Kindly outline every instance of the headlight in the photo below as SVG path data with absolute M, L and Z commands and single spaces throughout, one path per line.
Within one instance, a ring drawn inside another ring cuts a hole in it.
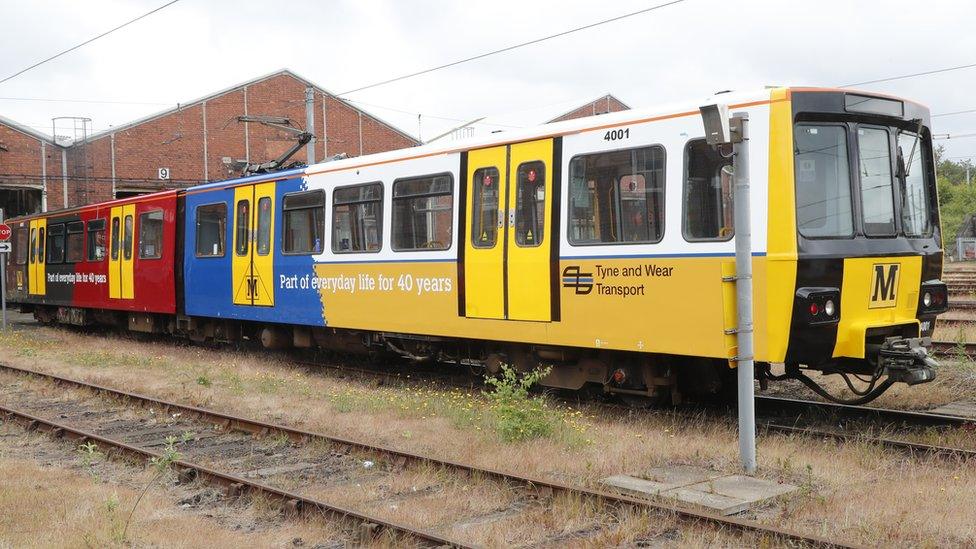
M 829 317 L 833 317 L 835 312 L 835 306 L 833 300 L 827 300 L 824 305 L 824 313 Z
M 931 306 L 932 302 L 932 296 L 930 292 L 925 292 L 923 296 L 923 305 L 927 308 Z

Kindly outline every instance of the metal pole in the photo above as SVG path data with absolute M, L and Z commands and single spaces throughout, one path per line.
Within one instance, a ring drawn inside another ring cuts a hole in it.
M 970 160 L 967 160 L 965 164 L 966 170 L 966 185 L 968 186 L 970 183 Z
M 305 91 L 306 121 L 306 131 L 313 136 L 306 146 L 307 164 L 312 166 L 315 162 L 315 144 L 316 140 L 314 136 L 314 89 L 308 86 Z
M 734 195 L 733 199 L 736 261 L 737 318 L 737 372 L 739 427 L 739 445 L 741 462 L 746 473 L 753 474 L 756 470 L 756 437 L 754 379 L 752 254 L 750 208 L 748 112 L 733 113 L 733 126 L 740 132 L 733 145 Z

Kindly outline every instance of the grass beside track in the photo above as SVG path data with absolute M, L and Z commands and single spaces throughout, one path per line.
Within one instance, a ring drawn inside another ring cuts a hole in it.
M 84 335 L 65 330 L 26 327 L 15 334 L 0 337 L 0 361 L 175 400 L 330 433 L 495 468 L 510 468 L 559 480 L 592 485 L 597 479 L 617 473 L 636 473 L 665 464 L 693 464 L 731 473 L 737 470 L 736 437 L 731 427 L 702 419 L 697 421 L 668 414 L 632 414 L 628 419 L 590 407 L 556 410 L 559 429 L 551 437 L 506 444 L 491 427 L 491 402 L 476 393 L 414 385 L 384 385 L 293 364 L 277 355 L 243 353 L 143 342 L 102 335 Z M 867 546 L 916 545 L 973 545 L 976 541 L 976 471 L 968 464 L 912 459 L 865 444 L 830 442 L 776 436 L 759 439 L 760 476 L 801 485 L 800 492 L 779 505 L 759 509 L 748 518 Z M 701 533 L 673 532 L 655 541 L 676 545 L 705 544 Z M 615 542 L 638 539 L 640 532 L 624 532 Z

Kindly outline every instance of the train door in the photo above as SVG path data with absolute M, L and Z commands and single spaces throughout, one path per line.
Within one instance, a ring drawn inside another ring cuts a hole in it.
M 37 295 L 42 296 L 46 294 L 46 274 L 45 261 L 46 239 L 46 219 L 38 219 L 29 221 L 29 243 L 28 266 L 28 293 L 31 295 Z
M 273 242 L 275 181 L 253 185 L 249 185 L 235 188 L 234 203 L 234 242 L 232 275 L 233 301 L 234 305 L 259 306 L 274 306 Z
M 552 321 L 551 255 L 554 239 L 552 233 L 553 185 L 551 176 L 553 163 L 553 139 L 535 141 L 468 152 L 468 189 L 466 219 L 470 229 L 465 244 L 464 267 L 465 317 L 537 321 Z
M 108 276 L 109 280 L 109 299 L 134 299 L 134 265 L 133 261 L 135 222 L 135 204 L 112 207 L 110 211 L 110 246 Z

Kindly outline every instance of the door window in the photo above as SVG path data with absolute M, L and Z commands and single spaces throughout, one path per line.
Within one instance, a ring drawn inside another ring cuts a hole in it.
M 540 160 L 521 164 L 517 171 L 515 222 L 515 240 L 518 245 L 524 247 L 535 247 L 541 245 L 544 240 L 545 210 L 546 189 L 545 184 L 545 165 Z
M 112 218 L 111 233 L 111 260 L 115 261 L 119 259 L 120 238 L 120 220 L 117 216 Z
M 132 257 L 133 249 L 133 215 L 126 215 L 124 222 L 124 259 L 129 261 Z
M 472 184 L 473 189 L 472 198 L 472 227 L 471 231 L 472 245 L 477 248 L 493 248 L 497 240 L 500 178 L 498 169 L 494 167 L 480 168 L 474 172 Z
M 239 200 L 236 208 L 237 212 L 235 222 L 235 253 L 239 256 L 243 256 L 249 254 L 250 222 L 250 200 Z
M 271 197 L 261 197 L 258 202 L 257 234 L 256 239 L 257 254 L 262 256 L 270 254 L 271 242 L 271 222 L 272 216 L 271 201 Z

